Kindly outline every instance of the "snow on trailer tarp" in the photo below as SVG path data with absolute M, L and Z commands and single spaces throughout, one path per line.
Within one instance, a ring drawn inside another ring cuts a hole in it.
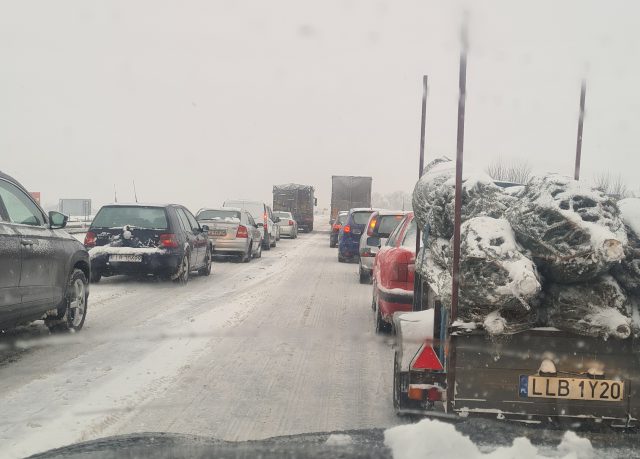
M 600 279 L 611 271 L 614 277 L 606 280 L 612 291 L 618 291 L 616 271 L 625 255 L 627 285 L 640 285 L 640 281 L 634 271 L 637 253 L 628 251 L 628 239 L 632 239 L 628 224 L 626 231 L 615 201 L 600 192 L 566 177 L 554 175 L 534 179 L 524 187 L 512 193 L 494 185 L 486 174 L 468 166 L 463 176 L 462 239 L 461 251 L 459 316 L 462 321 L 474 323 L 493 335 L 509 334 L 536 326 L 552 325 L 561 329 L 590 336 L 626 338 L 629 324 L 636 335 L 639 329 L 637 307 L 638 299 L 622 291 L 620 297 L 627 298 L 624 305 L 615 307 L 605 301 L 595 304 L 588 298 L 595 293 L 588 283 L 599 285 Z M 415 188 L 413 198 L 416 217 L 427 235 L 426 248 L 419 253 L 416 262 L 416 271 L 424 277 L 447 309 L 451 302 L 451 235 L 453 231 L 453 209 L 455 164 L 447 158 L 439 158 L 430 163 Z M 577 287 L 563 284 L 581 282 Z M 577 311 L 586 312 L 579 318 Z
M 273 187 L 273 191 L 276 192 L 281 190 L 284 191 L 294 191 L 301 190 L 310 191 L 314 191 L 314 187 L 309 185 L 303 185 L 291 183 L 287 184 L 279 185 L 274 185 Z

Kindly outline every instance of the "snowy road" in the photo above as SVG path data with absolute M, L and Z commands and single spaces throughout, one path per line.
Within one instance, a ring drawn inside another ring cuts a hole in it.
M 358 284 L 355 264 L 338 264 L 336 250 L 328 247 L 328 234 L 317 232 L 291 240 L 282 239 L 277 247 L 249 264 L 222 262 L 215 264 L 212 277 L 193 277 L 185 289 L 166 283 L 116 277 L 92 286 L 87 321 L 81 333 L 64 337 L 50 337 L 41 322 L 19 329 L 1 342 L 6 348 L 0 351 L 0 442 L 3 456 L 22 456 L 79 441 L 122 433 L 159 431 L 200 434 L 230 440 L 258 439 L 278 435 L 332 430 L 391 426 L 399 423 L 390 405 L 392 352 L 390 344 L 372 334 L 370 286 Z

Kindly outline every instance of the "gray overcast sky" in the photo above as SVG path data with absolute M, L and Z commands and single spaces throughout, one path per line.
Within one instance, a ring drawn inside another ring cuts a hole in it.
M 114 183 L 121 200 L 133 200 L 131 180 L 135 178 L 141 200 L 181 202 L 193 209 L 219 204 L 226 198 L 245 197 L 271 200 L 271 185 L 288 181 L 315 185 L 321 206 L 328 206 L 331 175 L 373 175 L 374 192 L 411 191 L 416 178 L 422 74 L 430 75 L 426 155 L 454 154 L 460 17 L 466 8 L 470 15 L 466 155 L 476 163 L 488 163 L 497 156 L 528 159 L 537 171 L 572 173 L 581 76 L 589 77 L 583 155 L 583 177 L 592 178 L 600 169 L 622 174 L 632 189 L 638 189 L 640 98 L 638 89 L 640 4 L 635 1 L 484 1 L 480 2 L 388 1 L 211 1 L 33 1 L 0 1 L 0 168 L 43 195 L 43 204 L 54 203 L 61 197 L 91 197 L 97 205 L 113 200 Z

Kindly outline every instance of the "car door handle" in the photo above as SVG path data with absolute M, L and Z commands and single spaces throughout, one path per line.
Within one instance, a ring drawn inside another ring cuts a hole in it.
M 22 245 L 27 246 L 31 246 L 35 244 L 35 241 L 27 239 L 22 239 L 21 242 Z

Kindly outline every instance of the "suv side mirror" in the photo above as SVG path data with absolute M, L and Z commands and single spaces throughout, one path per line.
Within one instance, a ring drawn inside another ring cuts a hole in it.
M 61 229 L 67 226 L 66 225 L 68 220 L 68 216 L 56 211 L 49 211 L 48 215 L 49 219 L 49 229 Z

